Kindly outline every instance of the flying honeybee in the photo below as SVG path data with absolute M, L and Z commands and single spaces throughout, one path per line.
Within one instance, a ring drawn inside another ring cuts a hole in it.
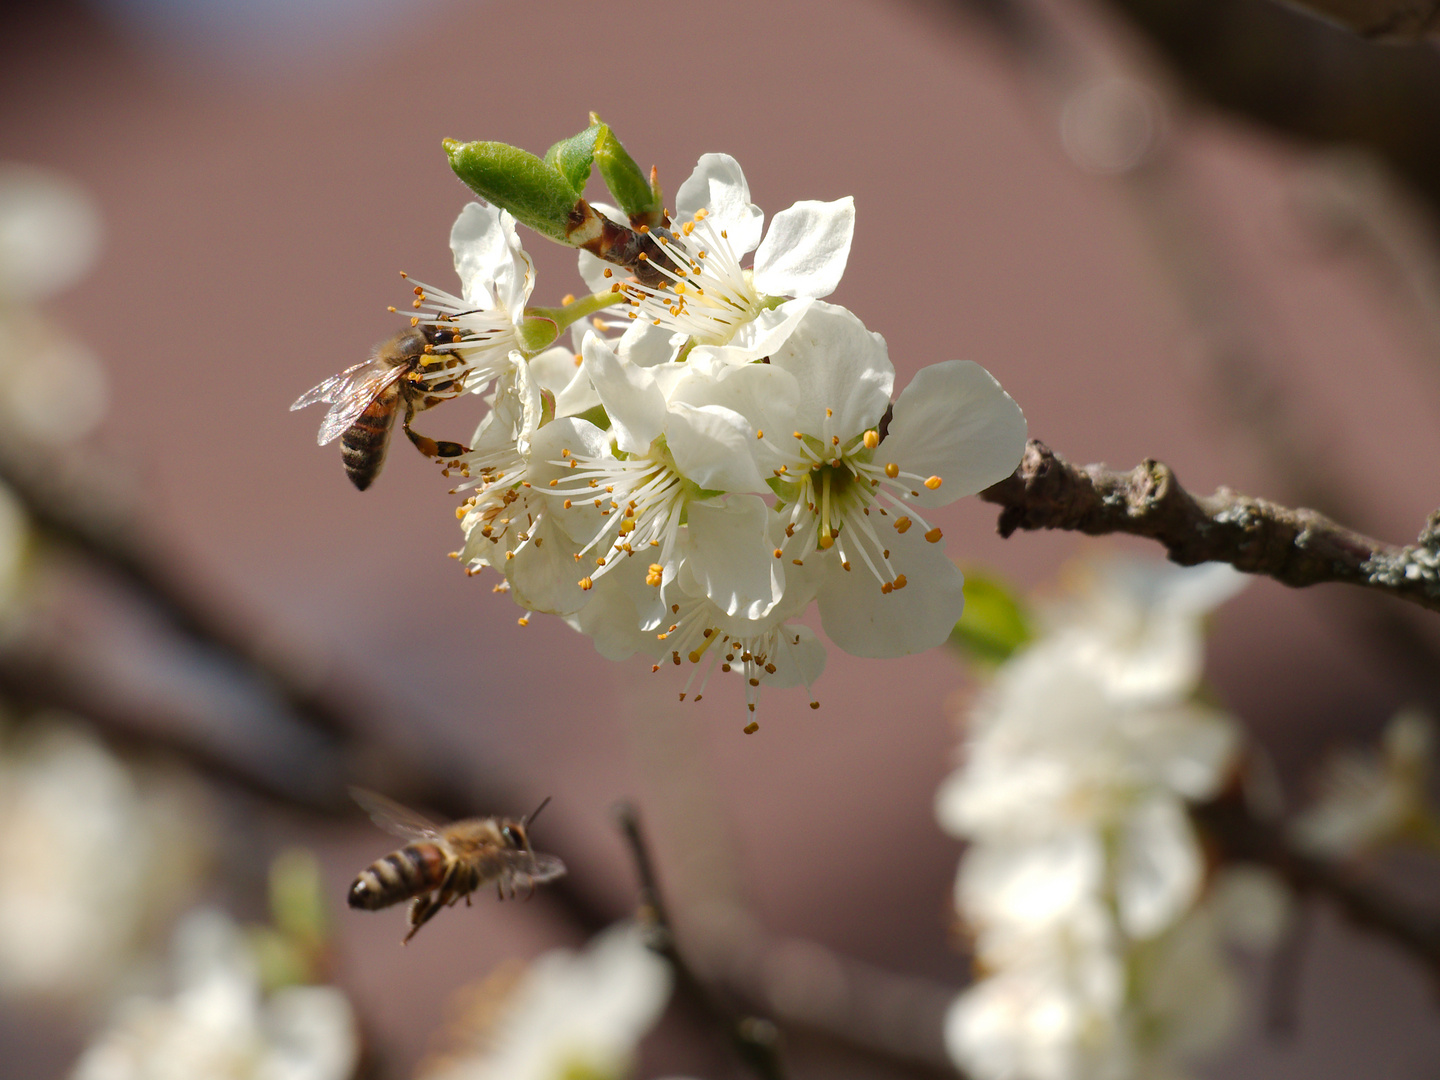
M 513 899 L 519 887 L 529 893 L 536 885 L 562 876 L 567 870 L 558 857 L 531 851 L 527 828 L 549 801 L 548 797 L 534 812 L 519 820 L 492 817 L 467 819 L 441 826 L 419 814 L 374 792 L 351 788 L 351 794 L 379 827 L 411 842 L 385 856 L 361 872 L 349 888 L 348 906 L 372 911 L 410 899 L 408 940 L 443 907 L 454 905 L 463 896 L 469 906 L 469 893 L 493 883 L 501 900 L 508 893 Z
M 462 362 L 453 352 L 436 352 L 433 347 L 458 340 L 457 330 L 441 325 L 414 326 L 376 346 L 371 358 L 330 377 L 303 395 L 290 406 L 292 412 L 320 401 L 332 405 L 319 428 L 318 441 L 322 446 L 340 436 L 345 471 L 357 488 L 364 491 L 382 470 L 397 411 L 403 403 L 405 415 L 402 425 L 408 437 L 426 456 L 451 459 L 468 452 L 467 448 L 456 442 L 432 440 L 411 430 L 413 415 L 463 392 L 463 379 L 448 374 Z

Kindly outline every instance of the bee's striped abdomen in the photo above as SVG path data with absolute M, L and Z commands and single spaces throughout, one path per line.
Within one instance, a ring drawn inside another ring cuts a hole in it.
M 386 388 L 341 436 L 342 457 L 346 473 L 358 489 L 365 490 L 378 475 L 384 463 L 401 391 L 397 385 Z
M 382 908 L 434 890 L 442 884 L 450 861 L 440 847 L 432 843 L 418 843 L 406 846 L 383 857 L 361 872 L 352 884 L 348 897 L 349 906 L 369 910 Z

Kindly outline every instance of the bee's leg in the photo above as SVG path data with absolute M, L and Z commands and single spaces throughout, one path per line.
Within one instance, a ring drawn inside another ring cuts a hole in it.
M 410 427 L 410 422 L 413 417 L 413 412 L 408 412 L 402 426 L 407 436 L 422 454 L 428 457 L 446 460 L 457 458 L 470 452 L 469 448 L 457 442 L 431 439 L 416 432 Z
M 410 905 L 409 914 L 410 929 L 401 944 L 407 944 L 417 931 L 437 913 L 443 905 L 440 901 L 439 894 L 425 894 L 414 899 Z
M 467 908 L 472 906 L 471 898 L 471 894 L 467 891 L 464 895 Z
M 496 883 L 497 887 L 497 899 L 501 901 L 505 899 L 503 887 L 503 882 L 498 879 Z

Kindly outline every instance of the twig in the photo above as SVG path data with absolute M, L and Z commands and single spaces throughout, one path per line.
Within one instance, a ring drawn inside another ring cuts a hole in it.
M 724 1033 L 737 1054 L 752 1071 L 763 1080 L 782 1080 L 785 1075 L 780 1055 L 778 1032 L 771 1022 L 759 1017 L 738 1013 L 722 1004 L 710 988 L 698 978 L 678 949 L 672 924 L 665 907 L 648 849 L 642 836 L 636 810 L 630 804 L 620 804 L 615 811 L 616 819 L 634 859 L 640 890 L 639 918 L 648 933 L 650 947 L 669 961 L 683 990 L 700 1004 L 709 1017 Z
M 1287 0 L 1291 5 L 1327 22 L 1341 26 L 1366 39 L 1385 42 L 1412 42 L 1440 32 L 1440 3 L 1435 0 Z
M 1432 610 L 1440 610 L 1440 512 L 1432 516 L 1414 545 L 1396 546 L 1358 534 L 1311 510 L 1289 508 L 1221 488 L 1212 496 L 1192 496 L 1180 484 L 1168 466 L 1149 458 L 1126 474 L 1098 465 L 1075 467 L 1037 440 L 1031 440 L 1014 475 L 980 493 L 980 498 L 1004 507 L 997 526 L 1001 536 L 1008 537 L 1017 530 L 1062 529 L 1094 535 L 1125 533 L 1154 539 L 1166 547 L 1170 560 L 1185 566 L 1220 560 L 1248 573 L 1264 575 L 1296 588 L 1326 582 L 1342 582 L 1376 590 Z
M 1320 895 L 1332 901 L 1352 923 L 1388 939 L 1427 966 L 1433 975 L 1440 977 L 1440 918 L 1419 913 L 1360 882 L 1344 868 L 1299 851 L 1286 836 L 1280 825 L 1262 821 L 1251 814 L 1241 797 L 1231 795 L 1195 808 L 1192 813 L 1198 824 L 1221 846 L 1223 858 L 1264 863 L 1279 872 L 1298 893 Z

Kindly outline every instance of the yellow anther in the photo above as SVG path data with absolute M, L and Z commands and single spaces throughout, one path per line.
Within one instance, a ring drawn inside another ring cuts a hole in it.
M 894 581 L 894 587 L 897 589 L 902 589 L 907 585 L 907 580 L 904 574 L 899 574 Z
M 907 517 L 903 516 L 894 521 L 894 527 L 897 532 L 903 534 L 911 527 L 912 521 Z
M 863 445 L 868 449 L 873 449 L 877 447 L 879 442 L 878 430 L 872 429 L 866 431 L 863 436 Z
M 529 625 L 529 621 L 528 617 L 521 617 L 517 619 L 518 626 L 525 627 Z
M 756 435 L 757 439 L 764 439 L 764 434 L 763 430 L 758 430 Z
M 561 306 L 568 306 L 574 303 L 576 298 L 573 294 L 567 294 L 561 298 Z
M 887 582 L 882 584 L 881 587 L 882 594 L 888 595 L 893 592 L 893 585 Z
M 588 591 L 593 588 L 593 579 L 587 576 L 579 580 L 579 587 L 584 591 Z
M 743 732 L 748 735 L 757 732 L 759 726 L 757 721 L 752 721 L 743 728 Z
M 895 463 L 887 463 L 884 468 L 885 475 L 892 480 L 897 477 L 899 473 L 899 466 Z
M 932 491 L 940 488 L 943 482 L 942 478 L 938 476 L 932 476 L 924 481 L 924 486 Z
M 935 543 L 941 540 L 943 535 L 942 531 L 939 527 L 935 527 L 925 533 L 924 536 L 925 540 L 931 543 Z
M 776 548 L 773 552 L 774 557 L 777 559 L 781 558 L 783 556 L 783 552 L 781 548 Z

